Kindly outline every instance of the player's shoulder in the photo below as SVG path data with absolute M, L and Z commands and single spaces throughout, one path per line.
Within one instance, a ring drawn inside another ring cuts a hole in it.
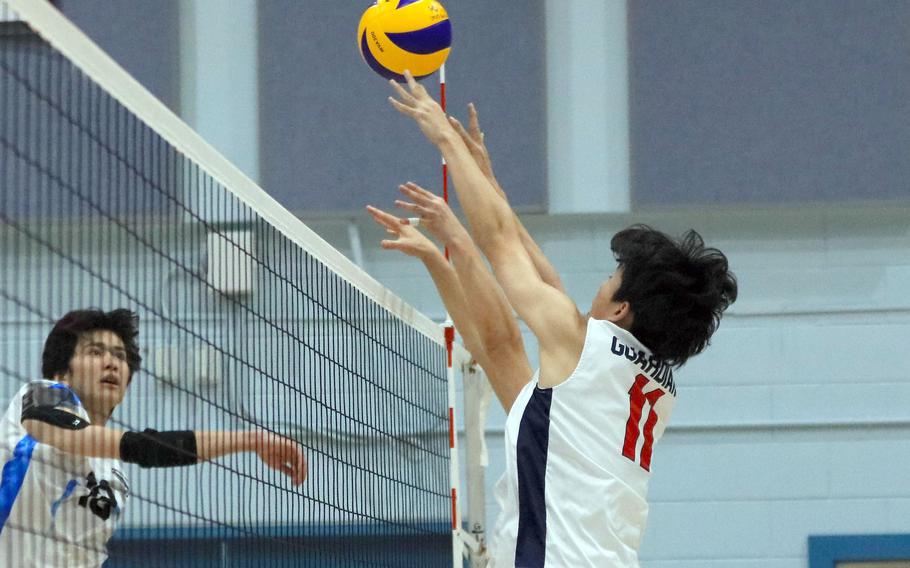
M 644 345 L 629 331 L 607 320 L 601 320 L 590 318 L 588 324 L 588 335 L 591 339 L 605 343 L 612 349 L 616 349 L 618 345 L 628 346 L 632 348 L 637 352 L 642 351 L 650 355 L 651 351 Z
M 11 405 L 21 406 L 23 399 L 30 395 L 52 388 L 56 383 L 52 381 L 44 379 L 36 379 L 25 382 L 21 385 L 9 401 Z
M 78 396 L 70 386 L 64 383 L 47 379 L 36 379 L 25 384 L 20 391 L 23 395 L 42 396 L 63 400 L 70 400 L 82 405 Z
M 81 401 L 75 391 L 68 384 L 50 380 L 40 379 L 32 381 L 25 385 L 21 391 L 21 413 L 23 417 L 40 409 L 59 411 L 63 411 L 85 417 Z
M 55 382 L 43 379 L 37 379 L 22 384 L 8 402 L 0 426 L 0 433 L 5 441 L 9 438 L 18 439 L 24 433 L 20 423 L 23 410 L 27 404 L 31 404 L 37 400 L 41 400 L 41 393 L 50 388 Z

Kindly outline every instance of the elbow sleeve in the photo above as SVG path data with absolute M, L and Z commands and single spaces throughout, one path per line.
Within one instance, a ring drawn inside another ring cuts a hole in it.
M 198 459 L 196 437 L 194 431 L 171 431 L 159 432 L 151 429 L 147 429 L 142 432 L 127 432 L 122 435 L 120 446 L 120 451 L 122 462 L 135 463 L 145 468 L 160 467 L 171 467 L 197 464 Z

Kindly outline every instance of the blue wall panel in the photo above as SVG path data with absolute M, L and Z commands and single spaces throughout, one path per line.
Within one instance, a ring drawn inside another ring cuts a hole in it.
M 260 65 L 261 185 L 288 209 L 306 214 L 322 211 L 360 211 L 367 202 L 390 208 L 397 194 L 396 185 L 411 180 L 438 191 L 441 184 L 440 157 L 411 120 L 398 114 L 386 101 L 392 89 L 360 59 L 355 40 L 357 22 L 371 2 L 299 2 L 287 0 L 268 0 L 259 3 Z M 540 210 L 546 205 L 544 24 L 543 1 L 524 2 L 520 11 L 508 3 L 463 0 L 445 3 L 453 25 L 453 48 L 447 68 L 449 113 L 465 119 L 467 102 L 476 102 L 497 172 L 515 207 Z M 435 74 L 424 80 L 434 96 L 438 96 L 438 78 Z
M 179 0 L 156 0 L 152 2 L 136 0 L 58 0 L 58 8 L 126 70 L 172 110 L 179 110 L 180 91 L 179 79 L 180 75 Z
M 629 2 L 631 121 L 633 198 L 636 206 L 720 204 L 844 202 L 910 200 L 910 18 L 910 3 L 901 1 L 857 2 L 846 0 L 765 0 L 663 0 Z

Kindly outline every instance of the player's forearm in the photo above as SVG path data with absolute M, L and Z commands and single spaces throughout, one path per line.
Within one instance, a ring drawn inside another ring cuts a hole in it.
M 542 280 L 547 284 L 561 291 L 564 291 L 561 280 L 555 269 L 546 257 L 543 252 L 531 236 L 516 213 L 512 209 L 512 216 L 523 246 L 531 258 L 534 265 Z M 511 210 L 511 206 L 508 202 L 508 199 L 506 194 L 491 171 L 485 174 L 490 182 L 491 186 L 499 197 L 504 200 Z
M 516 215 L 515 221 L 518 228 L 522 244 L 529 255 L 539 275 L 544 282 L 560 291 L 564 291 L 561 279 L 555 269 Z
M 195 431 L 198 460 L 203 461 L 212 460 L 222 456 L 236 453 L 256 451 L 260 433 L 255 431 Z
M 479 248 L 486 254 L 488 246 L 502 238 L 519 238 L 513 217 L 513 213 L 507 202 L 499 196 L 495 189 L 476 163 L 460 136 L 453 130 L 438 145 L 445 158 L 459 201 L 471 227 L 474 240 Z
M 448 313 L 452 319 L 456 328 L 461 335 L 468 350 L 473 353 L 477 348 L 476 331 L 468 315 L 467 301 L 459 279 L 453 267 L 442 254 L 437 254 L 422 260 L 430 275 Z
M 123 435 L 123 431 L 106 427 L 91 425 L 85 428 L 72 430 L 61 428 L 35 420 L 26 420 L 23 424 L 30 435 L 39 442 L 53 447 L 62 452 L 87 457 L 120 459 L 120 443 Z
M 190 431 L 169 431 L 159 432 L 148 429 L 141 432 L 125 431 L 102 426 L 93 425 L 77 428 L 69 428 L 34 419 L 25 419 L 22 423 L 29 435 L 39 442 L 53 447 L 62 452 L 86 457 L 116 459 L 146 467 L 169 467 L 195 464 L 201 458 L 197 452 L 197 436 L 201 436 L 208 455 L 216 456 L 235 451 L 249 451 L 256 446 L 248 437 L 231 433 L 198 433 Z

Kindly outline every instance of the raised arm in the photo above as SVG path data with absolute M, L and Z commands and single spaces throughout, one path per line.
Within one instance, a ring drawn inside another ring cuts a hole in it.
M 476 357 L 481 345 L 475 328 L 468 314 L 467 302 L 456 272 L 435 244 L 434 244 L 415 227 L 410 225 L 406 221 L 373 206 L 365 207 L 377 224 L 384 228 L 387 234 L 396 238 L 382 240 L 380 244 L 385 250 L 396 250 L 421 261 L 430 275 L 447 311 L 452 318 L 456 328 L 461 335 L 467 349 Z
M 405 219 L 401 219 L 372 207 L 368 208 L 376 221 L 399 238 L 395 241 L 383 241 L 383 248 L 400 250 L 423 261 L 468 349 L 486 372 L 494 391 L 507 412 L 521 389 L 531 377 L 531 369 L 526 356 L 517 323 L 505 297 L 464 228 L 457 220 L 443 200 L 414 184 L 407 184 L 399 189 L 414 202 L 397 201 L 398 205 L 419 216 L 420 224 L 440 240 L 450 246 L 451 265 L 435 246 Z
M 522 242 L 519 229 L 509 206 L 496 192 L 471 155 L 466 145 L 432 97 L 406 72 L 409 90 L 391 82 L 401 100 L 391 99 L 393 106 L 416 121 L 426 137 L 438 147 L 448 164 L 459 200 L 471 226 L 475 242 L 489 260 L 510 303 L 533 331 L 539 342 L 541 359 L 541 383 L 546 386 L 557 384 L 569 376 L 580 358 L 586 330 L 586 321 L 568 295 L 543 282 Z
M 469 126 L 467 130 L 455 117 L 449 117 L 450 122 L 461 137 L 478 166 L 498 195 L 508 203 L 507 195 L 498 181 L 494 173 L 490 156 L 485 144 L 485 137 L 480 128 L 478 114 L 474 104 L 470 103 L 468 107 L 469 115 Z M 563 292 L 564 288 L 558 273 L 529 233 L 513 209 L 513 217 L 518 228 L 522 244 L 529 255 L 539 275 L 544 282 Z

